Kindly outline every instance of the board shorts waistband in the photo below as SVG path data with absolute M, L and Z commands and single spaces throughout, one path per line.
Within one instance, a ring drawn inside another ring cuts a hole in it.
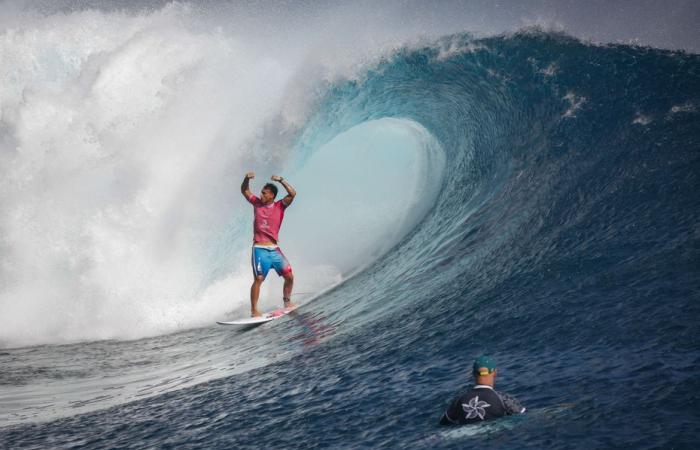
M 260 248 L 270 250 L 274 250 L 278 248 L 279 248 L 279 246 L 275 244 L 266 244 L 268 245 L 262 244 L 253 244 L 253 248 Z

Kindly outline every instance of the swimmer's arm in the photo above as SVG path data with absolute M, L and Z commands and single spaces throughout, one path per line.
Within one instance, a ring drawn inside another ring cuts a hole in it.
M 254 172 L 248 172 L 245 176 L 241 186 L 241 191 L 242 195 L 246 198 L 246 200 L 250 201 L 250 197 L 253 195 L 252 192 L 249 187 L 249 180 L 253 178 L 254 178 L 255 174 Z
M 507 411 L 507 414 L 511 415 L 514 414 L 521 414 L 525 412 L 526 408 L 522 406 L 518 400 L 514 397 L 508 394 L 503 393 L 499 393 L 503 401 Z
M 453 419 L 449 414 L 451 411 L 456 418 L 459 413 L 461 403 L 459 402 L 459 398 L 453 400 L 453 401 L 444 413 L 440 420 L 439 425 L 450 425 L 459 424 L 459 419 Z
M 272 176 L 271 180 L 281 183 L 287 192 L 289 194 L 282 199 L 285 206 L 289 206 L 293 201 L 296 194 L 295 190 L 283 177 L 279 176 Z
M 446 410 L 440 420 L 439 424 L 442 425 L 448 425 L 457 424 L 459 423 L 455 421 L 450 418 L 447 411 Z

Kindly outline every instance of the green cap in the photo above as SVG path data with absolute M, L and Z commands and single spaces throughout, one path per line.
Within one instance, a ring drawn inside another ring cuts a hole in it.
M 483 355 L 475 359 L 473 366 L 473 371 L 474 375 L 486 375 L 486 373 L 480 373 L 480 369 L 484 368 L 488 369 L 489 374 L 493 372 L 496 368 L 496 366 L 492 359 L 489 356 Z

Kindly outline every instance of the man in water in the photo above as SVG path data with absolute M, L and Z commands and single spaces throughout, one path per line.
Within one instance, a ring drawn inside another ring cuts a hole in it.
M 287 190 L 287 195 L 281 200 L 274 202 L 278 190 L 276 185 L 268 182 L 262 189 L 260 198 L 256 197 L 249 188 L 249 180 L 255 177 L 255 172 L 249 172 L 245 176 L 241 186 L 241 191 L 244 196 L 254 207 L 254 239 L 252 253 L 252 262 L 254 278 L 250 293 L 251 305 L 251 315 L 255 317 L 263 316 L 257 309 L 260 288 L 270 269 L 274 268 L 278 275 L 284 277 L 283 294 L 284 307 L 294 306 L 290 299 L 292 291 L 294 278 L 290 264 L 278 246 L 278 235 L 286 209 L 292 202 L 297 193 L 292 186 L 280 176 L 271 176 L 272 181 L 279 182 Z
M 473 364 L 473 373 L 475 380 L 475 386 L 468 392 L 456 398 L 442 416 L 440 424 L 446 425 L 469 424 L 502 417 L 508 415 L 524 413 L 526 409 L 513 396 L 495 391 L 494 387 L 497 370 L 493 361 L 487 356 L 479 356 Z

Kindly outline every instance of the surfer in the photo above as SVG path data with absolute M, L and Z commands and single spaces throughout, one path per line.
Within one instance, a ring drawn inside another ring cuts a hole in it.
M 254 280 L 250 290 L 251 308 L 251 315 L 256 318 L 262 315 L 257 309 L 260 288 L 270 269 L 274 268 L 278 275 L 284 277 L 283 294 L 284 307 L 294 306 L 290 299 L 292 291 L 294 279 L 291 266 L 278 245 L 278 235 L 286 209 L 292 202 L 297 192 L 283 177 L 275 175 L 271 177 L 272 181 L 281 183 L 288 193 L 282 200 L 275 201 L 278 190 L 277 186 L 271 183 L 265 184 L 261 191 L 260 199 L 254 195 L 249 188 L 249 180 L 255 177 L 255 172 L 249 172 L 245 176 L 241 186 L 241 192 L 254 209 L 254 234 L 252 254 L 252 261 Z
M 508 415 L 525 413 L 526 408 L 522 406 L 516 398 L 507 394 L 495 391 L 494 388 L 497 371 L 495 364 L 488 356 L 479 356 L 473 364 L 473 375 L 475 379 L 475 385 L 471 390 L 455 399 L 444 413 L 440 421 L 442 425 L 475 423 Z

